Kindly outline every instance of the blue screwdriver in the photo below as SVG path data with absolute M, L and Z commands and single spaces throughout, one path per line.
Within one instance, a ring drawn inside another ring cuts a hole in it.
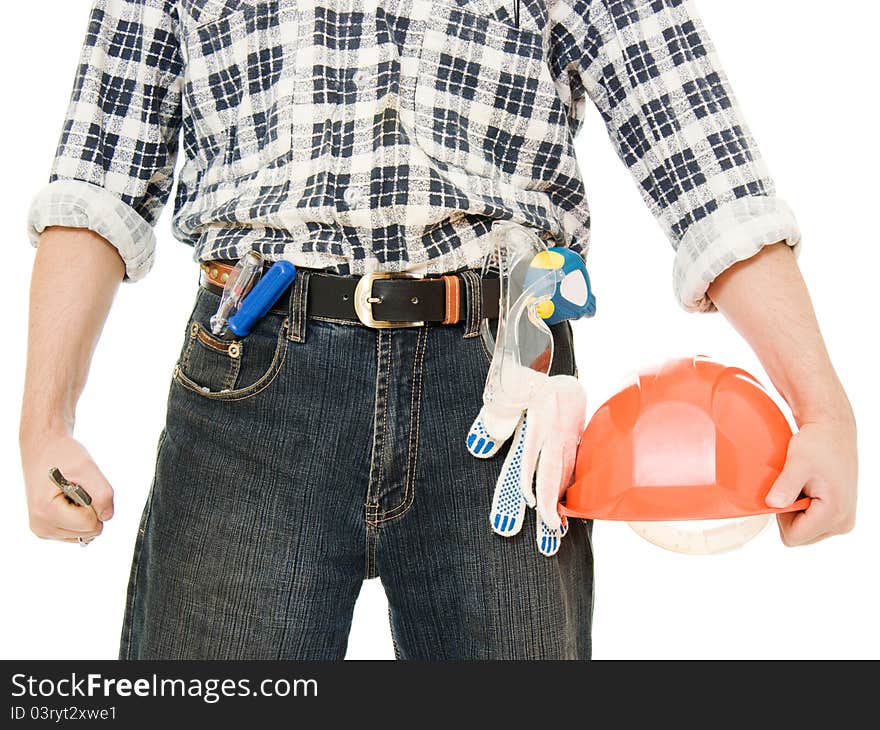
M 238 337 L 245 337 L 251 332 L 254 326 L 270 309 L 294 280 L 296 275 L 296 268 L 292 263 L 282 260 L 274 263 L 245 297 L 238 310 L 228 321 L 228 329 Z

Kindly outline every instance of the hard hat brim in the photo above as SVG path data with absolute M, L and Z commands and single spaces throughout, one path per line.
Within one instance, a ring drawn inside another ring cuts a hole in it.
M 558 512 L 568 517 L 616 521 L 655 522 L 724 519 L 754 516 L 764 514 L 779 514 L 806 510 L 811 502 L 811 498 L 803 498 L 786 507 L 774 508 L 765 505 L 748 508 L 725 501 L 717 500 L 711 505 L 706 498 L 705 487 L 675 487 L 679 491 L 675 500 L 670 500 L 668 490 L 654 487 L 640 487 L 629 490 L 614 504 L 600 507 L 575 509 L 568 507 L 566 503 L 559 503 Z M 667 492 L 663 500 L 656 500 L 658 491 Z M 654 492 L 650 497 L 639 493 Z

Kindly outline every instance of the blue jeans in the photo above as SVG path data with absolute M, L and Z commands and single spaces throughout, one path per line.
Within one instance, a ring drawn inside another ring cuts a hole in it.
M 169 391 L 166 422 L 160 437 L 154 478 L 136 540 L 119 654 L 123 659 L 335 659 L 344 657 L 354 605 L 363 579 L 380 578 L 388 598 L 396 656 L 407 659 L 590 658 L 593 588 L 591 522 L 574 519 L 557 557 L 545 558 L 536 551 L 533 509 L 519 535 L 504 539 L 491 532 L 488 519 L 491 497 L 507 448 L 490 460 L 476 460 L 465 451 L 465 435 L 478 411 L 490 360 L 473 316 L 460 325 L 374 330 L 356 324 L 306 317 L 306 272 L 300 272 L 285 315 L 269 313 L 236 348 L 214 339 L 206 328 L 220 297 L 200 286 Z M 576 372 L 568 323 L 555 327 L 555 372 Z

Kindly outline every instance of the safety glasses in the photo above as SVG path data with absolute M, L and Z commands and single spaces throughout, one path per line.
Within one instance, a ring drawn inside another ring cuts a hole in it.
M 484 263 L 484 275 L 496 270 L 500 279 L 500 303 L 497 330 L 494 336 L 487 320 L 483 322 L 481 332 L 488 349 L 493 355 L 484 395 L 484 402 L 502 401 L 514 407 L 527 402 L 531 393 L 531 384 L 537 380 L 529 374 L 549 375 L 553 357 L 553 336 L 548 326 L 538 313 L 539 306 L 553 297 L 558 288 L 561 272 L 532 265 L 536 256 L 547 249 L 543 241 L 530 229 L 510 221 L 501 221 L 493 225 L 494 250 Z

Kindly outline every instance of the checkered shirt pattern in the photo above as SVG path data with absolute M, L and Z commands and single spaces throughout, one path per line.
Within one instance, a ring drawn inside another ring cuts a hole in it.
M 184 154 L 177 179 L 172 227 L 175 237 L 193 247 L 195 260 L 236 259 L 253 248 L 268 258 L 343 274 L 417 269 L 433 275 L 480 265 L 488 251 L 492 221 L 506 218 L 533 228 L 550 245 L 566 246 L 587 256 L 591 218 L 574 141 L 583 124 L 587 98 L 599 108 L 615 147 L 677 252 L 672 273 L 676 295 L 686 310 L 712 310 L 705 290 L 730 265 L 781 239 L 797 249 L 801 238 L 792 212 L 778 196 L 692 1 L 688 0 L 95 0 L 66 118 L 47 186 L 37 193 L 29 211 L 28 231 L 34 246 L 46 225 L 90 227 L 117 247 L 126 265 L 126 281 L 141 279 L 153 264 L 155 222 L 171 194 L 180 139 Z

